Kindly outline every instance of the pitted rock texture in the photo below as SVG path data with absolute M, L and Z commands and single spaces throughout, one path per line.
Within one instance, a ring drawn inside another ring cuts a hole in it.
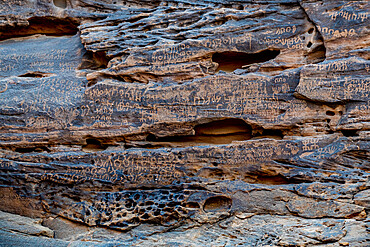
M 257 0 L 253 1 L 229 0 L 166 0 L 162 1 L 82 0 L 0 0 L 0 199 L 0 246 L 194 246 L 370 246 L 369 192 L 370 158 L 369 1 L 307 0 Z

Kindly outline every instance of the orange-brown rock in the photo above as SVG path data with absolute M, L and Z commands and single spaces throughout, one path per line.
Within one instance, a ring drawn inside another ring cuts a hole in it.
M 10 246 L 113 246 L 369 246 L 370 99 L 369 72 L 369 1 L 308 0 L 259 0 L 251 1 L 185 0 L 148 1 L 96 0 L 0 0 L 0 205 L 1 245 Z

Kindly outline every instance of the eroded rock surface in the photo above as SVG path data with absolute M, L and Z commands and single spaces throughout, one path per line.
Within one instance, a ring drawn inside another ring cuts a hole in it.
M 5 246 L 22 246 L 26 243 L 43 246 L 280 246 L 369 246 L 370 133 L 369 38 L 369 1 L 306 0 L 252 1 L 202 1 L 24 0 L 0 0 L 0 176 L 1 244 Z

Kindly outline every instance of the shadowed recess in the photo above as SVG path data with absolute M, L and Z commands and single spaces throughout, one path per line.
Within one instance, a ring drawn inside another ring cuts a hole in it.
M 3 40 L 11 38 L 28 36 L 36 34 L 43 34 L 53 36 L 74 35 L 78 32 L 78 28 L 77 28 L 79 24 L 72 20 L 68 18 L 42 17 L 35 17 L 28 19 L 29 26 L 4 27 L 0 27 L 0 40 Z
M 22 77 L 37 78 L 49 77 L 49 76 L 53 75 L 52 73 L 48 73 L 37 71 L 31 71 L 33 72 L 28 72 L 24 74 L 18 76 L 18 77 Z
M 86 51 L 86 52 L 83 57 L 82 62 L 79 68 L 80 70 L 83 69 L 94 69 L 94 70 L 107 68 L 108 62 L 109 62 L 109 58 L 106 56 L 105 52 L 96 52 Z
M 104 151 L 107 147 L 106 145 L 102 145 L 100 141 L 96 139 L 92 138 L 88 138 L 90 139 L 86 139 L 86 145 L 84 145 L 82 146 L 82 150 L 85 152 L 91 152 Z
M 232 204 L 232 200 L 230 198 L 223 196 L 214 196 L 216 197 L 211 197 L 206 200 L 204 204 L 203 208 L 205 212 L 212 212 L 223 211 L 227 211 L 231 208 Z
M 323 41 L 321 41 L 322 43 L 321 45 L 317 46 L 313 49 L 312 50 L 307 56 L 307 62 L 310 63 L 318 63 L 323 62 L 326 58 L 326 49 L 323 43 Z M 311 48 L 312 44 L 310 45 L 311 42 L 308 42 L 310 43 L 306 46 L 309 48 Z
M 221 120 L 215 121 L 208 123 L 195 126 L 195 131 L 196 135 L 220 135 L 245 132 L 249 132 L 251 131 L 251 127 L 242 120 L 240 119 L 224 119 L 226 120 Z
M 279 139 L 283 139 L 284 135 L 281 130 L 273 129 L 264 129 L 262 135 L 257 137 L 260 138 L 270 138 Z
M 147 141 L 152 142 L 171 142 L 177 145 L 182 146 L 189 146 L 203 144 L 228 144 L 234 141 L 241 141 L 250 139 L 252 136 L 251 134 L 252 128 L 241 119 L 227 119 L 223 120 L 219 120 L 204 124 L 201 124 L 194 127 L 195 135 L 190 136 L 179 136 L 157 137 L 152 134 L 148 135 Z
M 227 72 L 233 72 L 234 70 L 244 68 L 242 67 L 250 64 L 266 62 L 275 58 L 280 54 L 280 50 L 265 50 L 258 53 L 252 53 L 238 52 L 230 51 L 219 53 L 215 53 L 212 57 L 212 61 L 218 63 L 219 65 L 216 71 L 217 72 L 221 70 Z
M 340 130 L 343 135 L 347 137 L 359 136 L 358 135 L 358 130 Z

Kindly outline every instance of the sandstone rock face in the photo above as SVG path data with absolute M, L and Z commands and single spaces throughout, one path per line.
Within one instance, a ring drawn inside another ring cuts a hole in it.
M 370 117 L 369 48 L 370 42 L 369 1 L 307 0 L 202 0 L 128 1 L 116 0 L 0 0 L 0 198 L 1 245 L 8 246 L 312 246 L 370 246 L 370 204 Z

